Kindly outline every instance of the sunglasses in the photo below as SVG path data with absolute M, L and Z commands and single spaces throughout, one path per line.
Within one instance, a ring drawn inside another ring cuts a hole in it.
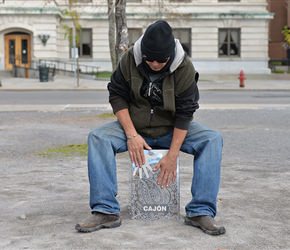
M 143 56 L 144 59 L 149 62 L 153 62 L 156 61 L 158 63 L 166 63 L 169 59 L 171 57 L 169 57 L 162 59 L 157 59 L 159 60 L 155 59 L 149 58 L 145 56 Z

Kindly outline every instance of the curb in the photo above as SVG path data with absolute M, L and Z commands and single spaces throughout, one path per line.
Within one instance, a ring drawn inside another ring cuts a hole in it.
M 107 91 L 107 89 L 101 88 L 46 88 L 1 88 L 0 86 L 0 91 L 26 91 Z M 276 89 L 268 88 L 207 88 L 199 87 L 199 91 L 290 91 L 290 88 L 274 88 Z
M 54 89 L 50 88 L 48 89 L 44 88 L 40 89 L 40 88 L 7 88 L 1 88 L 0 86 L 0 91 L 107 91 L 107 89 L 103 89 L 87 88 L 52 88 Z

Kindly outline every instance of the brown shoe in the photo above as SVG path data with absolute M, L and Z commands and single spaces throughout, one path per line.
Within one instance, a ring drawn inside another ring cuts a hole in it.
M 97 212 L 94 212 L 94 213 L 87 218 L 87 219 L 82 222 L 78 224 L 76 224 L 75 229 L 79 232 L 81 232 L 86 233 L 96 231 L 105 228 L 112 228 L 119 227 L 121 224 L 121 219 L 119 215 L 109 214 L 105 214 Z
M 217 226 L 215 221 L 212 217 L 208 216 L 197 216 L 195 217 L 185 217 L 185 224 L 200 228 L 202 231 L 206 233 L 212 235 L 216 235 L 214 236 L 225 234 L 226 231 L 224 227 L 222 226 Z

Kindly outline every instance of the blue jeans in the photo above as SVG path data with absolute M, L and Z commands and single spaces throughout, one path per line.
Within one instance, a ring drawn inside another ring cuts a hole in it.
M 186 215 L 190 217 L 204 215 L 215 217 L 216 213 L 216 205 L 220 179 L 220 170 L 223 140 L 220 134 L 201 125 L 195 122 L 191 122 L 187 135 L 180 150 L 189 154 L 194 155 L 194 173 L 191 188 L 192 199 L 186 206 Z M 117 192 L 116 159 L 115 159 L 116 153 L 127 152 L 127 142 L 125 134 L 120 124 L 116 121 L 104 125 L 90 132 L 88 138 L 88 168 L 90 187 L 90 206 L 92 211 L 96 211 L 109 214 L 120 214 L 120 207 L 116 198 Z M 157 138 L 143 137 L 151 147 L 156 149 L 160 148 L 164 149 L 168 149 L 171 143 L 172 131 L 167 134 Z

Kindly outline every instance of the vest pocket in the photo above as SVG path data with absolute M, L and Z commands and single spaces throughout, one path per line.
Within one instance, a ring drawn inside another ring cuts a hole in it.
M 174 90 L 172 89 L 167 89 L 163 91 L 163 97 L 164 105 L 164 109 L 169 111 L 174 112 L 175 110 L 175 101 Z
M 153 109 L 153 113 L 149 114 L 151 115 L 150 123 L 150 127 L 156 127 L 165 126 L 165 127 L 169 126 L 173 126 L 174 122 L 174 113 L 170 111 L 166 110 L 160 107 L 156 107 Z

